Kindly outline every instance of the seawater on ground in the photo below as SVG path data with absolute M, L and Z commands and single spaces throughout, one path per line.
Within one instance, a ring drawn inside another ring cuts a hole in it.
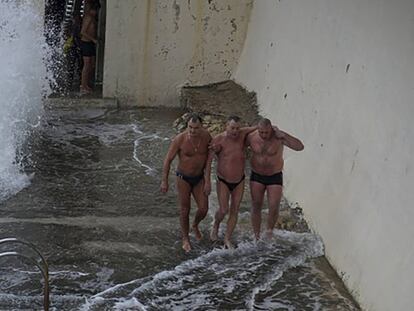
M 315 234 L 277 231 L 273 240 L 256 243 L 252 241 L 249 219 L 249 194 L 247 186 L 234 239 L 238 246 L 235 250 L 224 250 L 220 244 L 211 244 L 207 238 L 198 243 L 192 239 L 194 250 L 187 256 L 181 250 L 178 214 L 173 168 L 170 175 L 171 190 L 165 196 L 159 193 L 162 162 L 174 132 L 171 125 L 182 112 L 177 110 L 132 110 L 109 111 L 96 109 L 47 110 L 45 117 L 28 144 L 33 166 L 26 171 L 32 174 L 31 185 L 6 201 L 0 202 L 0 237 L 16 237 L 34 243 L 46 257 L 50 266 L 51 310 L 303 310 L 359 310 L 323 258 L 323 244 Z M 0 310 L 38 310 L 42 308 L 41 276 L 34 267 L 13 259 L 2 260 L 0 286 Z M 214 192 L 210 199 L 210 212 L 201 227 L 206 238 L 218 203 Z

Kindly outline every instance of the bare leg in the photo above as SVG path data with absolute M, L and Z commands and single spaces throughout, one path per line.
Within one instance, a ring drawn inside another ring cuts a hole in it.
M 91 59 L 91 63 L 89 75 L 89 79 L 88 81 L 89 85 L 94 85 L 92 84 L 96 81 L 94 81 L 95 69 L 95 64 L 96 60 L 95 62 L 96 57 L 94 56 L 92 56 Z M 93 90 L 93 87 L 92 88 Z
M 279 214 L 279 207 L 282 195 L 282 190 L 283 190 L 282 186 L 278 185 L 271 185 L 267 186 L 267 195 L 269 208 L 269 212 L 267 222 L 267 238 L 271 238 L 273 234 L 273 230 L 277 221 Z
M 84 56 L 83 59 L 83 65 L 81 77 L 81 87 L 80 85 L 81 90 L 88 91 L 88 92 L 92 91 L 88 84 L 89 83 L 91 67 L 92 65 L 92 57 L 88 57 Z
M 231 195 L 231 202 L 228 221 L 227 222 L 227 228 L 224 240 L 224 243 L 227 248 L 234 248 L 233 244 L 231 242 L 231 237 L 235 228 L 237 223 L 240 204 L 243 196 L 244 190 L 244 181 L 243 181 L 234 189 Z
M 183 181 L 182 179 L 177 177 L 177 181 L 176 181 L 178 193 L 178 197 L 180 208 L 180 221 L 182 237 L 182 247 L 186 253 L 191 250 L 191 246 L 189 238 L 189 216 L 191 204 L 191 189 L 187 182 Z
M 251 181 L 250 184 L 250 188 L 252 203 L 251 219 L 252 223 L 253 230 L 256 240 L 260 239 L 261 219 L 261 211 L 263 203 L 264 195 L 266 188 L 266 186 L 262 184 L 257 182 Z
M 217 181 L 217 191 L 219 207 L 215 214 L 215 218 L 212 230 L 210 234 L 210 239 L 215 242 L 218 238 L 218 233 L 220 224 L 228 212 L 229 201 L 230 193 L 227 187 L 223 182 L 219 181 Z
M 197 240 L 201 240 L 202 239 L 202 235 L 198 227 L 200 222 L 206 217 L 208 210 L 208 196 L 205 195 L 203 190 L 204 186 L 204 181 L 201 181 L 194 187 L 192 193 L 195 200 L 197 204 L 197 209 L 196 213 L 192 227 L 194 231 Z

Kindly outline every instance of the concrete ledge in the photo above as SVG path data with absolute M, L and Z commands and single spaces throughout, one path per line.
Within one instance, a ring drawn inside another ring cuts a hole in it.
M 119 108 L 118 101 L 116 98 L 101 98 L 79 97 L 59 97 L 55 98 L 47 98 L 44 103 L 45 108 L 53 109 L 54 108 L 71 108 L 75 109 L 84 108 L 96 108 L 115 109 Z

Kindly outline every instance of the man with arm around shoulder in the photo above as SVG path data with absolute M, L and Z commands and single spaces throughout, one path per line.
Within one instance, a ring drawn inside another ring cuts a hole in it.
M 303 143 L 298 139 L 272 125 L 269 119 L 264 118 L 259 121 L 257 130 L 249 134 L 247 138 L 247 144 L 251 150 L 251 157 L 250 161 L 251 165 L 250 188 L 252 203 L 251 220 L 254 233 L 256 239 L 260 239 L 261 223 L 261 211 L 263 204 L 265 192 L 267 193 L 269 213 L 267 219 L 267 225 L 266 234 L 267 238 L 271 238 L 279 213 L 279 205 L 281 200 L 283 187 L 283 174 L 282 172 L 284 163 L 283 156 L 284 145 L 295 151 L 300 151 L 304 149 Z
M 223 133 L 219 134 L 212 140 L 211 147 L 206 167 L 206 174 L 205 191 L 208 195 L 211 190 L 211 186 L 210 175 L 213 158 L 217 157 L 217 192 L 219 207 L 216 212 L 213 227 L 210 235 L 211 241 L 216 241 L 218 238 L 219 227 L 225 216 L 229 213 L 226 231 L 224 238 L 224 243 L 225 247 L 230 248 L 234 247 L 231 241 L 231 237 L 237 222 L 240 204 L 244 193 L 245 167 L 245 141 L 248 134 L 256 129 L 256 127 L 241 127 L 239 116 L 230 116 L 227 121 L 226 125 L 226 129 Z

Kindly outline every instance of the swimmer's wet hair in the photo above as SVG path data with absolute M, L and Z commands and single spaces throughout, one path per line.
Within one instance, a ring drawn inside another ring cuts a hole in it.
M 229 122 L 233 120 L 235 122 L 240 122 L 241 118 L 235 115 L 232 115 L 228 117 L 227 122 Z
M 200 115 L 199 115 L 195 113 L 191 113 L 188 117 L 187 122 L 193 122 L 197 123 L 198 122 L 203 123 L 203 120 Z

